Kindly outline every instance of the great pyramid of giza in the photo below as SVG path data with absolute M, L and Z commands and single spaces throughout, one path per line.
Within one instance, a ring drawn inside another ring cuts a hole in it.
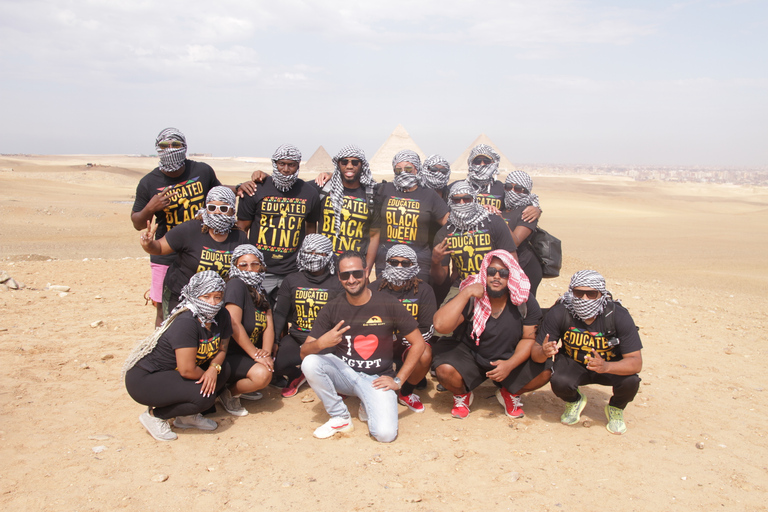
M 321 172 L 334 172 L 334 165 L 331 157 L 321 144 L 306 163 L 302 165 L 302 169 L 312 172 L 320 173 Z
M 468 168 L 467 160 L 472 149 L 479 144 L 486 144 L 492 147 L 501 157 L 499 167 L 499 176 L 505 176 L 510 171 L 515 169 L 515 167 L 499 148 L 493 143 L 487 135 L 483 133 L 474 140 L 469 146 L 451 165 L 452 181 L 454 173 L 466 176 Z
M 425 159 L 425 155 L 401 124 L 398 125 L 383 144 L 369 161 L 370 169 L 375 173 L 392 174 L 392 159 L 396 153 L 404 149 L 409 149 L 415 151 L 423 161 Z

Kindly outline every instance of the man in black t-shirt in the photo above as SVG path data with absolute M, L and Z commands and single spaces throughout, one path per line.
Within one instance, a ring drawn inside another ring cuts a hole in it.
M 623 414 L 624 407 L 635 398 L 641 380 L 638 374 L 642 370 L 641 342 L 637 328 L 627 310 L 613 300 L 606 288 L 605 279 L 597 271 L 583 270 L 573 274 L 568 290 L 549 311 L 543 321 L 532 350 L 532 358 L 536 361 L 543 362 L 554 356 L 554 365 L 551 383 L 553 393 L 566 402 L 566 408 L 560 419 L 563 424 L 570 425 L 577 423 L 588 399 L 578 388 L 583 385 L 594 384 L 613 386 L 613 395 L 606 406 L 607 430 L 614 434 L 623 434 L 626 430 Z M 558 340 L 562 340 L 563 354 L 557 347 Z
M 344 294 L 329 302 L 320 312 L 306 341 L 301 349 L 302 372 L 332 418 L 313 432 L 316 438 L 328 438 L 339 432 L 351 432 L 354 428 L 349 412 L 339 393 L 356 396 L 360 399 L 359 419 L 368 422 L 370 435 L 380 442 L 392 442 L 397 437 L 398 423 L 397 391 L 412 372 L 424 350 L 425 344 L 416 321 L 407 310 L 396 298 L 369 289 L 364 256 L 350 250 L 339 257 L 339 279 L 345 290 Z M 393 368 L 395 338 L 405 337 L 411 346 L 403 365 L 396 374 Z

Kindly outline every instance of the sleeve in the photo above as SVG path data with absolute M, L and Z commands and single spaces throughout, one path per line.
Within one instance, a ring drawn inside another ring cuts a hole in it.
M 333 322 L 334 315 L 336 308 L 336 301 L 333 301 L 326 304 L 320 311 L 314 322 L 312 329 L 309 335 L 310 336 L 316 339 L 332 329 L 335 325 Z
M 420 290 L 421 290 L 422 299 L 418 316 L 419 328 L 425 340 L 428 341 L 432 336 L 434 332 L 433 321 L 434 314 L 436 313 L 437 307 L 434 293 L 431 287 L 423 286 L 427 283 L 422 283 Z
M 316 188 L 308 185 L 306 188 L 309 197 L 308 204 L 308 211 L 306 217 L 306 222 L 315 223 L 321 221 L 321 206 L 319 194 Z
M 218 325 L 220 329 L 220 333 L 221 341 L 231 337 L 233 333 L 231 318 L 228 311 L 222 307 L 216 318 Z
M 191 220 L 174 227 L 166 233 L 165 238 L 172 250 L 177 253 L 182 252 L 187 246 L 187 242 L 190 238 L 191 230 L 195 229 L 195 227 L 201 225 L 194 220 Z
M 403 304 L 398 300 L 393 297 L 388 297 L 392 299 L 389 302 L 390 317 L 392 318 L 395 329 L 402 336 L 404 336 L 419 328 L 419 324 Z
M 227 282 L 225 289 L 223 301 L 225 305 L 232 304 L 244 310 L 244 302 L 247 292 L 245 284 L 242 280 L 236 278 Z
M 449 211 L 448 204 L 440 196 L 435 190 L 429 189 L 433 194 L 433 209 L 434 217 L 436 222 L 443 218 Z
M 561 329 L 561 320 L 564 314 L 564 306 L 561 304 L 556 304 L 551 308 L 543 318 L 542 322 L 537 334 L 536 343 L 541 345 L 548 334 L 551 341 L 556 341 L 560 339 L 564 333 Z
M 262 188 L 261 186 L 257 188 L 256 193 L 252 196 L 245 195 L 239 199 L 239 202 L 237 212 L 237 216 L 238 220 L 254 221 L 258 210 L 258 204 L 261 199 L 260 192 Z
M 493 220 L 491 225 L 494 231 L 494 240 L 497 240 L 496 245 L 498 249 L 504 249 L 511 253 L 516 252 L 517 248 L 515 244 L 510 231 L 506 222 L 497 215 L 492 215 L 491 218 L 497 220 Z
M 167 340 L 174 351 L 183 348 L 193 348 L 197 349 L 199 342 L 200 334 L 199 323 L 190 313 L 184 313 L 184 315 L 176 319 L 168 329 L 165 334 Z
M 291 299 L 291 291 L 292 289 L 290 276 L 284 279 L 279 289 L 273 311 L 273 324 L 275 335 L 275 340 L 279 343 L 282 331 L 286 328 L 287 323 L 293 301 Z
M 620 340 L 619 349 L 622 354 L 632 353 L 642 349 L 642 343 L 636 326 L 628 311 L 620 305 L 616 303 L 616 324 L 617 336 Z
M 526 317 L 523 321 L 523 325 L 531 326 L 532 325 L 538 325 L 541 323 L 543 315 L 540 307 L 536 298 L 529 292 L 528 298 L 526 302 L 527 306 L 527 312 Z
M 211 177 L 211 185 L 210 189 L 216 186 L 222 186 L 222 183 L 221 183 L 216 175 L 214 170 L 209 166 L 207 166 L 210 171 Z
M 149 191 L 149 187 L 147 183 L 147 175 L 141 179 L 136 189 L 136 195 L 134 203 L 132 209 L 133 212 L 138 212 L 144 209 L 144 208 L 148 203 L 151 198 Z

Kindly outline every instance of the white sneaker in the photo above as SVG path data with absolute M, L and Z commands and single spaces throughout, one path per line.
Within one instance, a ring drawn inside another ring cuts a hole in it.
M 169 441 L 176 440 L 178 436 L 171 429 L 167 420 L 164 420 L 157 418 L 150 414 L 150 410 L 149 408 L 138 417 L 141 423 L 152 437 L 160 441 Z
M 219 402 L 228 413 L 235 416 L 245 416 L 249 414 L 247 410 L 241 405 L 239 398 L 233 397 L 230 391 L 225 386 L 223 392 L 216 398 Z
M 211 431 L 216 429 L 218 425 L 215 421 L 203 417 L 201 413 L 194 414 L 196 415 L 180 416 L 175 418 L 173 424 L 175 427 L 185 429 L 194 428 Z
M 313 434 L 315 438 L 323 439 L 331 437 L 339 432 L 352 432 L 354 428 L 351 418 L 333 417 L 324 424 L 316 429 Z
M 364 404 L 361 399 L 358 414 L 359 420 L 363 422 L 368 422 L 368 416 Z
M 241 394 L 238 398 L 253 401 L 260 400 L 263 398 L 263 394 L 259 391 L 255 391 L 255 392 Z

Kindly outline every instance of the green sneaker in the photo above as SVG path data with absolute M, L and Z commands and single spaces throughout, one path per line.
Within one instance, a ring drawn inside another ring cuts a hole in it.
M 579 421 L 581 412 L 582 412 L 586 405 L 587 401 L 586 397 L 577 389 L 579 399 L 575 402 L 566 402 L 566 407 L 564 412 L 561 417 L 561 423 L 568 425 L 573 425 Z
M 606 427 L 608 431 L 614 434 L 621 435 L 627 431 L 623 416 L 623 410 L 606 404 L 605 413 L 608 420 Z

